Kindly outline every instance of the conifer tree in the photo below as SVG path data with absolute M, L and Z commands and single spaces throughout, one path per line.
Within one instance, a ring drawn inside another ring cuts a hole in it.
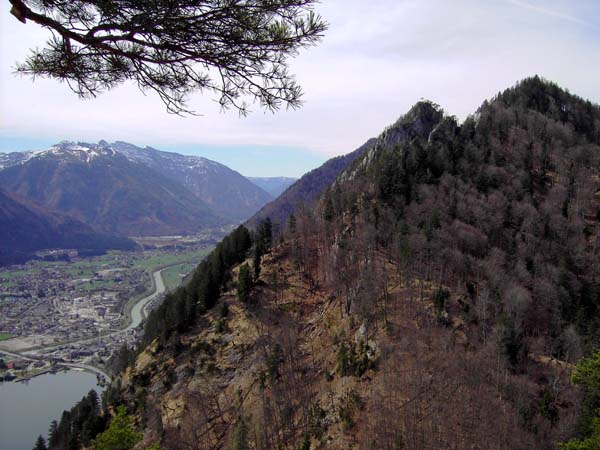
M 288 223 L 288 228 L 289 232 L 293 235 L 296 233 L 297 225 L 297 220 L 294 214 L 292 214 L 289 216 Z
M 60 437 L 58 428 L 58 424 L 56 420 L 52 420 L 49 430 L 48 439 L 48 444 L 50 448 L 57 447 L 60 441 Z
M 130 79 L 143 91 L 155 91 L 172 113 L 191 113 L 186 106 L 186 97 L 197 91 L 212 91 L 223 108 L 234 108 L 245 114 L 249 111 L 244 98 L 258 102 L 262 108 L 273 111 L 282 107 L 299 107 L 302 90 L 288 70 L 288 58 L 296 56 L 300 49 L 317 44 L 328 25 L 311 9 L 316 0 L 256 0 L 234 1 L 211 0 L 195 1 L 173 0 L 151 1 L 109 0 L 10 0 L 12 14 L 24 24 L 36 24 L 51 31 L 53 36 L 43 47 L 34 50 L 27 60 L 18 66 L 18 71 L 35 77 L 40 76 L 66 81 L 71 89 L 81 97 L 93 97 Z
M 128 415 L 124 407 L 119 405 L 116 415 L 112 419 L 109 428 L 101 434 L 93 441 L 92 446 L 94 450 L 131 450 L 142 437 L 141 433 L 136 432 L 134 426 L 134 420 L 132 416 Z
M 238 299 L 243 302 L 247 302 L 249 298 L 252 287 L 252 277 L 249 268 L 247 264 L 243 264 L 240 268 L 238 280 Z
M 38 436 L 35 446 L 34 446 L 33 450 L 47 450 L 45 439 L 40 435 L 41 436 Z
M 257 282 L 260 276 L 261 270 L 261 263 L 262 255 L 259 246 L 255 246 L 255 248 L 253 260 L 254 278 L 255 282 Z

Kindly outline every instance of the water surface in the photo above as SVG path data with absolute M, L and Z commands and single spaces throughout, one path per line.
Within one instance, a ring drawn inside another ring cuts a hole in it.
M 30 450 L 34 447 L 37 436 L 41 434 L 46 439 L 51 420 L 59 421 L 63 411 L 72 407 L 93 388 L 100 394 L 102 388 L 98 386 L 96 376 L 87 372 L 69 370 L 69 371 L 43 375 L 32 379 L 27 382 L 0 382 L 0 450 Z

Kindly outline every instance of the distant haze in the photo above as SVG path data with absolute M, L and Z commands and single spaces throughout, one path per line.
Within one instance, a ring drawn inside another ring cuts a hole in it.
M 248 177 L 249 180 L 273 196 L 274 198 L 277 197 L 287 189 L 291 185 L 297 180 L 296 178 L 284 177 Z

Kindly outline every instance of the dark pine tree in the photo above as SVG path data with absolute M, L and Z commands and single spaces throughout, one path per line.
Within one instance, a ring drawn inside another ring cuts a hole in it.
M 40 435 L 37 439 L 34 447 L 33 450 L 48 450 L 47 446 L 46 445 L 45 439 Z
M 252 282 L 252 276 L 249 268 L 247 264 L 243 264 L 240 268 L 238 280 L 238 296 L 239 300 L 243 302 L 248 302 L 253 283 Z

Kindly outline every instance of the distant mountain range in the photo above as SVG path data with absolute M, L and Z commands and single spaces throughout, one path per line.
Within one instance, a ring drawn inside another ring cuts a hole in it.
M 207 228 L 239 223 L 249 217 L 270 201 L 295 180 L 288 178 L 256 178 L 251 180 L 223 165 L 205 158 L 161 151 L 150 147 L 142 148 L 123 142 L 109 143 L 103 140 L 96 144 L 64 141 L 45 150 L 7 153 L 0 153 L 0 189 L 4 192 L 0 206 L 2 239 L 7 240 L 13 229 L 18 228 L 20 223 L 28 224 L 19 230 L 20 239 L 31 236 L 30 245 L 18 246 L 2 242 L 23 255 L 42 248 L 67 246 L 74 248 L 85 239 L 105 242 L 113 247 L 124 247 L 123 240 L 113 241 L 108 236 L 144 236 L 190 234 Z M 74 236 L 72 240 L 65 240 L 66 233 Z
M 265 191 L 269 193 L 273 198 L 277 198 L 280 195 L 290 186 L 297 181 L 297 178 L 283 177 L 247 177 L 250 181 L 261 188 Z
M 143 164 L 172 181 L 183 184 L 185 188 L 206 204 L 219 216 L 230 222 L 237 222 L 246 219 L 267 203 L 271 201 L 274 197 L 244 176 L 224 165 L 199 156 L 183 155 L 170 152 L 160 151 L 150 147 L 142 148 L 123 142 L 114 142 L 111 147 L 134 161 Z
M 222 225 L 227 219 L 218 215 L 214 211 L 180 183 L 175 182 L 144 164 L 117 151 L 111 146 L 102 142 L 98 144 L 78 144 L 65 142 L 33 155 L 27 160 L 0 171 L 0 188 L 34 201 L 51 210 L 66 214 L 92 226 L 99 231 L 127 236 L 190 233 L 202 228 Z
M 31 258 L 35 252 L 42 249 L 65 248 L 84 250 L 105 250 L 109 249 L 130 250 L 137 244 L 129 239 L 101 234 L 82 222 L 67 216 L 49 212 L 37 206 L 0 191 L 0 265 L 19 263 Z

